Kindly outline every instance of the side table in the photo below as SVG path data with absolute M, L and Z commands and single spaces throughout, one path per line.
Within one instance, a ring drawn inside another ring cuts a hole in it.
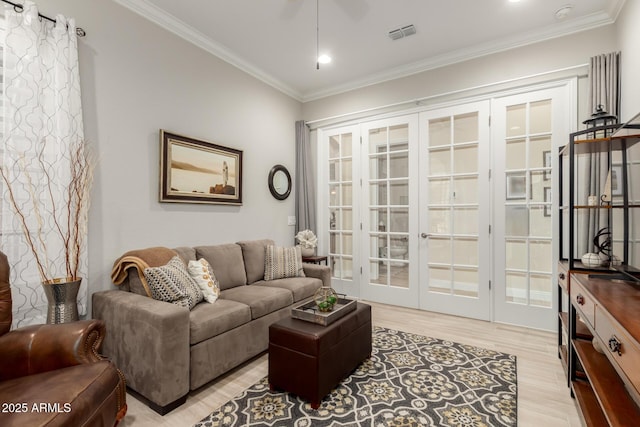
M 316 264 L 320 264 L 324 263 L 326 266 L 328 257 L 326 256 L 303 256 L 302 259 L 303 262 Z

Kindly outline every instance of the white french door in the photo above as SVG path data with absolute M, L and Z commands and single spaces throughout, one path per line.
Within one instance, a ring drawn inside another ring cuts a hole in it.
M 362 269 L 361 296 L 369 300 L 417 308 L 419 299 L 418 268 L 418 182 L 411 176 L 416 176 L 418 169 L 418 157 L 414 154 L 418 148 L 417 127 L 418 115 L 412 115 L 370 122 L 361 126 L 362 145 L 360 150 L 361 166 L 361 238 L 360 242 Z
M 557 311 L 553 308 L 557 297 L 557 287 L 554 282 L 557 256 L 557 221 L 553 198 L 553 189 L 557 187 L 554 172 L 557 160 L 558 148 L 566 143 L 575 119 L 575 112 L 571 100 L 572 84 L 566 86 L 496 99 L 492 100 L 492 139 L 494 147 L 495 177 L 495 232 L 494 239 L 495 257 L 494 266 L 495 270 L 494 317 L 496 321 L 522 325 L 540 329 L 553 330 L 557 325 Z
M 353 241 L 359 237 L 360 227 L 360 208 L 359 161 L 360 139 L 359 126 L 349 126 L 319 132 L 318 137 L 322 161 L 318 167 L 319 181 L 323 186 L 319 193 L 321 197 L 319 205 L 321 213 L 318 217 L 319 230 L 324 230 L 319 235 L 319 251 L 328 254 L 328 263 L 331 269 L 332 287 L 339 293 L 355 297 L 360 297 L 360 264 L 359 259 L 360 247 Z
M 420 308 L 424 309 L 486 320 L 490 319 L 491 310 L 490 289 L 490 269 L 491 255 L 489 235 L 491 188 L 489 172 L 490 157 L 489 130 L 489 100 L 424 113 L 420 115 L 420 257 Z
M 343 127 L 318 130 L 319 222 L 320 253 L 328 253 L 333 287 L 339 292 L 353 297 L 462 316 L 551 330 L 556 327 L 555 311 L 556 287 L 553 283 L 557 253 L 557 222 L 553 207 L 554 169 L 558 147 L 564 145 L 575 121 L 575 81 L 554 84 L 545 89 L 388 118 L 367 121 Z

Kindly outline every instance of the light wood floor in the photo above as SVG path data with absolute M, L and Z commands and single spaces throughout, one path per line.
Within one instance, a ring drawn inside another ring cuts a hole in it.
M 563 369 L 557 356 L 556 334 L 523 328 L 374 303 L 370 303 L 372 307 L 374 325 L 482 347 L 517 355 L 518 393 L 518 427 L 548 427 L 581 426 L 581 422 L 567 387 Z M 128 412 L 120 427 L 133 427 L 191 426 L 260 379 L 267 375 L 267 355 L 264 354 L 189 395 L 186 403 L 163 417 L 154 412 L 131 395 L 127 394 Z

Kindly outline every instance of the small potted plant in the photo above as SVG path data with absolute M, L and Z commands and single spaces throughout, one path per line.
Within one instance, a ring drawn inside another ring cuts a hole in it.
M 302 256 L 306 257 L 315 255 L 315 250 L 318 241 L 316 235 L 310 229 L 305 229 L 297 233 L 295 237 L 299 244 L 301 248 Z

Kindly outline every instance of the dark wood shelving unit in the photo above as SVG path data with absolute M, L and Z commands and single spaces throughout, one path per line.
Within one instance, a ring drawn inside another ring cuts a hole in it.
M 575 382 L 580 383 L 581 391 L 585 399 L 592 399 L 600 404 L 595 407 L 589 406 L 579 406 L 586 419 L 585 413 L 590 414 L 590 417 L 599 418 L 593 414 L 599 412 L 605 417 L 605 424 L 595 424 L 587 421 L 587 425 L 637 426 L 640 421 L 640 410 L 629 394 L 624 383 L 606 356 L 596 351 L 590 342 L 576 340 L 572 343 L 576 351 L 577 356 L 585 370 L 589 383 L 585 383 L 578 380 L 572 382 L 572 387 L 576 395 Z
M 629 234 L 630 216 L 637 215 L 640 204 L 638 200 L 629 201 L 628 149 L 640 141 L 640 113 L 630 123 L 595 127 L 570 134 L 570 142 L 560 149 L 558 166 L 559 184 L 557 191 L 559 223 L 558 302 L 558 356 L 567 375 L 567 382 L 586 426 L 640 426 L 640 362 L 640 335 L 640 323 L 636 320 L 640 309 L 640 283 L 636 284 L 634 269 L 630 267 Z M 611 232 L 615 229 L 617 252 L 624 268 L 611 265 L 593 268 L 583 265 L 577 252 L 577 227 L 588 216 L 598 211 Z M 586 200 L 578 200 L 577 182 L 578 156 L 599 153 L 611 172 L 613 167 L 621 168 L 618 178 L 619 192 L 607 203 L 588 205 Z M 595 350 L 594 343 L 604 348 L 604 354 Z

